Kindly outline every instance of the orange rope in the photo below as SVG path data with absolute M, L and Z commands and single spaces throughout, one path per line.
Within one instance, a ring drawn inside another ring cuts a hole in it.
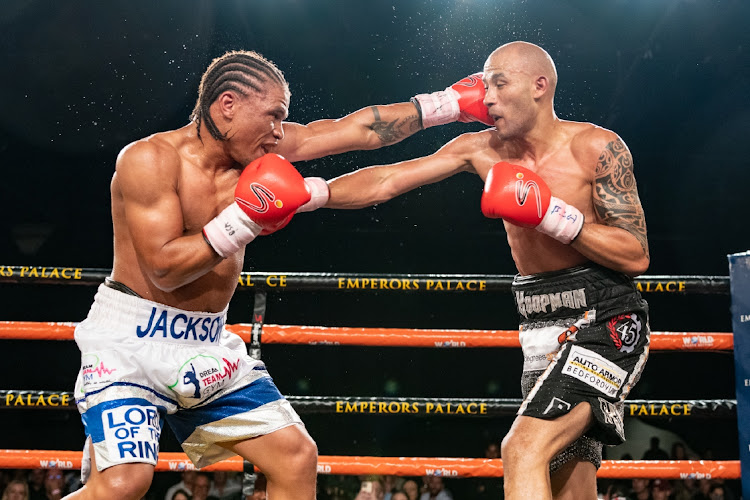
M 298 344 L 317 345 L 321 344 L 372 346 L 434 347 L 520 347 L 517 330 L 460 330 L 336 327 L 304 326 L 288 326 L 268 324 L 263 327 L 262 344 Z M 706 333 L 688 332 L 651 332 L 651 350 L 731 350 L 733 346 L 733 334 L 710 332 Z M 0 323 L 0 339 L 53 340 L 72 340 L 75 323 L 31 322 L 5 321 Z M 239 335 L 247 344 L 251 341 L 252 325 L 247 324 L 226 325 L 228 330 Z
M 383 457 L 320 456 L 318 460 L 318 474 L 353 475 L 374 474 L 408 476 L 441 475 L 445 477 L 503 477 L 502 459 Z M 622 461 L 604 460 L 598 474 L 599 478 L 659 478 L 663 479 L 710 478 L 739 479 L 740 475 L 740 461 Z M 71 451 L 35 450 L 7 450 L 0 450 L 0 468 L 31 469 L 44 468 L 81 469 L 82 452 Z M 195 469 L 192 463 L 184 453 L 164 452 L 160 454 L 156 471 L 178 471 Z M 207 471 L 243 471 L 243 462 L 240 457 L 235 457 L 201 469 Z

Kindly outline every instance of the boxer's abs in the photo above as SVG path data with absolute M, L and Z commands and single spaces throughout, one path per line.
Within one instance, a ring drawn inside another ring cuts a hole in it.
M 516 267 L 521 275 L 528 275 L 561 270 L 578 266 L 587 263 L 588 259 L 572 248 L 556 241 L 534 230 L 517 227 L 506 223 L 505 225 L 508 236 L 508 240 Z

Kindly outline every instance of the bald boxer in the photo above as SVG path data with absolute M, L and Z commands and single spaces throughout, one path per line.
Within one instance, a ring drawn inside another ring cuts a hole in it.
M 290 102 L 289 87 L 278 67 L 255 52 L 230 52 L 212 62 L 202 78 L 191 122 L 180 129 L 155 134 L 126 146 L 118 155 L 111 191 L 114 238 L 113 274 L 99 288 L 88 316 L 76 329 L 75 337 L 83 359 L 76 385 L 76 396 L 87 436 L 82 472 L 86 486 L 69 497 L 79 499 L 141 499 L 150 486 L 159 449 L 159 439 L 165 418 L 193 463 L 200 468 L 237 454 L 260 467 L 268 479 L 268 494 L 275 500 L 315 498 L 317 448 L 293 408 L 279 392 L 261 361 L 250 358 L 240 337 L 224 330 L 227 308 L 242 269 L 245 247 L 257 238 L 283 229 L 297 213 L 315 210 L 328 200 L 328 186 L 321 178 L 304 178 L 291 163 L 356 149 L 373 149 L 400 141 L 421 128 L 457 120 L 472 120 L 472 109 L 481 109 L 482 88 L 474 82 L 430 94 L 437 106 L 451 108 L 452 115 L 437 114 L 428 104 L 425 112 L 409 102 L 363 109 L 337 120 L 322 120 L 306 125 L 285 122 Z
M 486 217 L 502 219 L 518 274 L 512 286 L 520 317 L 520 338 L 525 362 L 521 382 L 524 401 L 502 445 L 506 499 L 596 499 L 596 471 L 600 464 L 602 444 L 616 445 L 623 442 L 622 402 L 640 376 L 648 354 L 649 336 L 647 305 L 634 286 L 632 277 L 645 272 L 649 264 L 646 225 L 633 174 L 633 161 L 630 152 L 618 134 L 592 124 L 562 120 L 555 115 L 553 100 L 557 83 L 556 67 L 548 53 L 536 45 L 518 41 L 498 47 L 486 60 L 482 77 L 486 93 L 484 101 L 495 127 L 457 137 L 431 156 L 394 164 L 365 168 L 330 181 L 329 208 L 358 208 L 380 203 L 422 185 L 436 182 L 461 172 L 474 172 L 485 182 L 480 205 Z

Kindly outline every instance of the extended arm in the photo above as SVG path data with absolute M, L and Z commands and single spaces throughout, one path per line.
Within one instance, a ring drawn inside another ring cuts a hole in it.
M 318 120 L 307 125 L 284 123 L 285 136 L 274 151 L 291 161 L 307 160 L 354 150 L 370 150 L 397 143 L 424 128 L 457 121 L 468 122 L 479 121 L 489 125 L 494 124 L 483 101 L 484 89 L 480 73 L 463 79 L 442 91 L 416 95 L 411 102 L 367 107 L 339 119 Z
M 280 141 L 275 151 L 292 162 L 313 159 L 328 155 L 341 153 L 353 150 L 370 150 L 397 143 L 421 129 L 417 109 L 413 103 L 402 103 L 364 108 L 339 119 L 328 119 L 316 121 L 306 125 L 294 123 L 284 123 L 285 138 Z
M 590 259 L 607 267 L 635 276 L 645 272 L 650 261 L 644 212 L 641 205 L 633 172 L 633 159 L 627 147 L 619 137 L 607 144 L 599 157 L 596 167 L 593 194 L 593 202 L 597 220 L 584 224 L 583 229 L 571 246 Z
M 139 260 L 150 281 L 160 289 L 168 292 L 193 281 L 208 272 L 222 260 L 205 242 L 201 233 L 185 236 L 183 232 L 184 225 L 181 206 L 176 188 L 176 159 L 159 152 L 158 147 L 148 143 L 131 144 L 118 158 L 116 175 L 113 181 L 113 197 L 119 189 L 124 206 L 125 222 Z
M 455 139 L 430 156 L 388 165 L 367 167 L 331 180 L 329 184 L 331 196 L 325 207 L 330 208 L 355 209 L 382 203 L 422 185 L 434 183 L 463 171 L 473 171 L 471 160 L 473 134 L 465 134 Z

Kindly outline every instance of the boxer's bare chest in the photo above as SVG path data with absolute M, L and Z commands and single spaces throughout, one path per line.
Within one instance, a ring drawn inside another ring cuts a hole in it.
M 200 231 L 203 226 L 234 201 L 234 191 L 240 174 L 239 170 L 224 170 L 216 172 L 207 172 L 193 166 L 189 165 L 181 170 L 178 180 L 177 192 L 182 210 L 184 230 L 184 234 L 193 234 Z

